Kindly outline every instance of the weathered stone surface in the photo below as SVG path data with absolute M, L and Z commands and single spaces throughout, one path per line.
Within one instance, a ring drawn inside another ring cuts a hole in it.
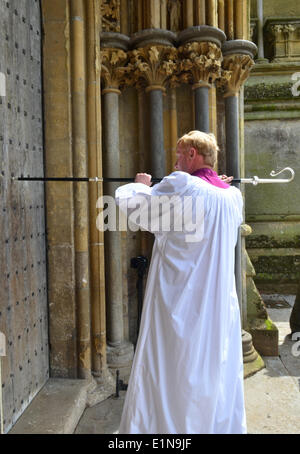
M 299 180 L 295 180 L 288 184 L 271 184 L 254 187 L 246 186 L 245 191 L 246 220 L 251 225 L 253 232 L 246 240 L 247 248 L 256 272 L 255 281 L 261 291 L 269 289 L 275 291 L 286 291 L 290 293 L 296 285 L 300 270 L 299 263 L 299 225 L 300 217 L 298 200 L 294 195 L 300 191 Z M 288 166 L 294 169 L 296 173 L 300 171 L 299 162 L 298 144 L 300 139 L 298 122 L 294 120 L 283 121 L 277 120 L 270 121 L 256 121 L 246 122 L 245 131 L 245 161 L 246 175 L 256 175 L 268 178 L 268 174 L 274 169 L 276 171 Z
M 263 300 L 254 282 L 256 274 L 252 263 L 247 252 L 246 253 L 246 284 L 247 306 L 247 329 L 252 336 L 253 344 L 255 348 L 261 355 L 270 356 L 274 356 L 278 355 L 278 330 L 269 317 Z M 250 375 L 255 368 L 249 368 L 248 372 Z
M 76 324 L 75 301 L 75 272 L 74 267 L 65 265 L 74 263 L 74 246 L 65 244 L 67 245 L 50 246 L 48 253 L 49 266 L 48 266 L 49 280 L 55 284 L 49 288 L 49 312 L 50 322 L 49 326 L 51 335 L 50 341 L 51 345 L 50 365 L 53 376 L 69 378 L 76 377 L 77 362 L 76 361 Z M 61 272 L 62 268 L 66 269 L 64 273 Z
M 257 100 L 263 100 L 264 102 L 269 99 L 273 100 L 278 99 L 291 99 L 291 89 L 293 85 L 293 81 L 289 81 L 269 83 L 258 81 L 258 83 L 254 85 L 254 84 L 245 86 L 245 101 L 247 102 Z
M 292 0 L 269 0 L 264 2 L 264 16 L 267 17 L 285 16 L 290 17 L 300 15 L 300 4 Z M 255 2 L 251 2 L 252 9 L 251 10 L 251 15 L 255 16 Z
M 264 320 L 254 319 L 249 322 L 249 331 L 252 336 L 253 340 L 253 344 L 255 348 L 261 355 L 266 356 L 278 356 L 278 330 L 276 326 L 270 318 Z

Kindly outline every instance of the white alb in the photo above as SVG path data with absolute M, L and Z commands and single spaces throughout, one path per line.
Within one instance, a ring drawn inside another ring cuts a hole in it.
M 243 201 L 240 191 L 235 186 L 226 189 L 215 187 L 198 177 L 182 172 L 174 172 L 152 188 L 140 183 L 133 183 L 119 187 L 116 192 L 116 202 L 122 206 L 124 201 L 133 201 L 142 194 L 147 202 L 156 195 L 201 197 L 204 201 L 203 238 L 197 242 L 186 242 L 186 232 L 173 232 L 155 231 L 155 240 L 145 293 L 139 336 L 125 400 L 119 433 L 124 434 L 221 434 L 246 433 L 246 424 L 243 389 L 243 367 L 240 314 L 235 285 L 234 268 L 234 251 L 237 238 L 238 228 L 242 221 Z

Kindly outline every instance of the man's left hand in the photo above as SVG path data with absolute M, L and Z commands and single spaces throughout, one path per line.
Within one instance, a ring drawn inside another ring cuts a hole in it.
M 229 184 L 232 182 L 233 178 L 233 176 L 228 177 L 225 175 L 220 175 L 219 178 L 226 183 Z
M 141 183 L 147 185 L 147 186 L 151 186 L 151 180 L 152 176 L 146 173 L 137 173 L 135 178 L 135 182 L 137 183 Z

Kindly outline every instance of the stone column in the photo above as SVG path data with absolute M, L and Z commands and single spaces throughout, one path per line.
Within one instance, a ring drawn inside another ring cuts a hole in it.
M 236 179 L 240 179 L 240 167 L 239 144 L 239 103 L 238 94 L 230 96 L 225 96 L 225 119 L 226 141 L 226 171 L 228 175 L 233 175 Z M 241 185 L 237 183 L 235 184 L 238 188 Z
M 171 164 L 171 168 L 173 172 L 174 168 L 176 161 L 176 151 L 178 136 L 177 115 L 177 106 L 176 91 L 175 87 L 171 87 L 170 111 L 170 138 L 171 158 L 170 160 Z
M 79 378 L 88 378 L 91 374 L 91 365 L 90 294 L 89 246 L 88 241 L 89 235 L 88 188 L 86 184 L 74 183 L 74 235 L 75 257 L 76 295 L 77 317 L 78 372 Z M 81 0 L 77 1 L 70 1 L 71 63 L 72 124 L 73 171 L 75 176 L 80 177 L 86 176 L 88 167 L 86 116 L 86 100 L 85 35 L 85 17 L 84 4 Z
M 193 0 L 185 0 L 187 1 L 183 2 L 183 21 L 185 26 L 188 27 L 193 26 L 194 22 Z
M 212 0 L 209 2 L 207 2 L 207 24 L 211 26 L 216 27 L 218 22 L 217 17 L 217 0 Z
M 76 281 L 75 264 L 74 221 L 74 184 L 67 182 L 54 183 L 46 182 L 45 203 L 47 222 L 47 241 L 48 245 L 47 258 L 49 313 L 49 341 L 51 348 L 49 352 L 50 376 L 54 378 L 78 378 L 77 323 L 75 286 Z M 43 68 L 44 114 L 45 176 L 54 176 L 61 177 L 73 175 L 72 114 L 71 103 L 72 99 L 71 84 L 72 75 L 70 61 L 70 2 L 66 0 L 60 2 L 61 6 L 58 10 L 51 0 L 47 0 L 42 3 L 43 21 Z
M 234 0 L 227 0 L 225 12 L 226 12 L 225 25 L 225 29 L 226 35 L 228 40 L 233 40 L 234 38 Z
M 221 30 L 225 31 L 225 7 L 224 0 L 218 0 L 218 26 Z
M 257 16 L 258 20 L 257 25 L 258 48 L 258 56 L 257 63 L 267 63 L 268 59 L 265 58 L 264 53 L 264 45 L 263 28 L 264 24 L 263 23 L 263 0 L 257 0 Z
M 195 118 L 195 129 L 206 132 L 210 132 L 209 117 L 209 90 L 216 79 L 220 76 L 222 56 L 220 48 L 226 37 L 224 33 L 217 28 L 205 25 L 202 25 L 189 28 L 179 33 L 178 40 L 180 46 L 178 50 L 181 58 L 180 67 L 181 72 L 188 82 L 193 83 L 192 88 L 194 92 Z
M 223 67 L 225 110 L 226 154 L 226 173 L 233 176 L 238 179 L 241 177 L 240 172 L 239 137 L 239 90 L 248 77 L 252 66 L 254 65 L 253 58 L 256 51 L 256 46 L 251 42 L 244 40 L 234 40 L 225 42 L 222 48 L 223 58 L 224 56 Z M 236 262 L 235 266 L 236 282 L 238 296 L 242 314 L 242 274 L 241 251 L 241 236 L 239 232 L 236 250 Z M 241 185 L 236 184 L 237 188 Z
M 150 160 L 151 170 L 157 178 L 161 178 L 166 174 L 165 163 L 164 141 L 163 118 L 163 87 L 156 88 L 152 86 L 146 87 L 146 93 L 148 93 L 149 106 L 150 128 L 150 151 L 151 149 Z
M 208 133 L 210 128 L 209 127 L 209 92 L 210 85 L 203 82 L 199 82 L 193 86 L 194 94 L 195 116 L 195 129 Z
M 174 33 L 166 30 L 154 29 L 148 29 L 134 34 L 131 40 L 131 46 L 134 50 L 131 53 L 130 62 L 130 67 L 134 74 L 135 81 L 137 82 L 142 80 L 146 86 L 145 91 L 148 97 L 149 113 L 150 125 L 149 123 L 150 135 L 150 171 L 152 175 L 158 178 L 162 178 L 166 173 L 165 164 L 164 137 L 163 120 L 163 95 L 165 91 L 165 86 L 168 80 L 174 73 L 176 66 L 177 51 L 173 45 L 176 37 Z
M 249 41 L 243 40 L 232 40 L 225 43 L 222 48 L 223 57 L 221 85 L 225 100 L 225 113 L 226 117 L 225 122 L 226 144 L 226 173 L 237 178 L 241 178 L 240 163 L 239 138 L 239 92 L 241 87 L 249 76 L 251 68 L 254 64 L 253 58 L 257 50 L 255 44 Z M 235 267 L 236 285 L 240 308 L 242 325 L 245 326 L 246 316 L 243 310 L 244 305 L 243 300 L 243 274 L 245 270 L 242 263 L 242 246 L 241 231 L 239 231 L 235 254 Z M 258 356 L 254 348 L 253 348 L 251 335 L 242 329 L 242 335 L 244 362 L 248 363 L 256 360 Z M 235 184 L 239 187 L 241 185 Z
M 104 235 L 96 227 L 97 212 L 96 207 L 96 203 L 98 199 L 102 194 L 102 185 L 95 183 L 89 185 L 89 240 L 90 262 L 91 320 L 92 342 L 91 348 L 92 358 L 92 372 L 94 377 L 106 377 L 106 324 L 105 313 L 104 260 Z M 99 92 L 101 88 L 100 69 L 100 55 L 98 51 L 100 44 L 99 28 L 100 16 L 100 3 L 96 0 L 90 0 L 86 2 L 87 36 L 86 46 L 87 52 L 87 129 L 88 151 L 88 173 L 89 177 L 97 177 L 102 175 L 101 121 L 101 108 Z
M 198 25 L 202 25 L 206 24 L 206 1 L 204 0 L 196 0 L 195 9 L 195 13 L 196 13 L 195 17 L 196 21 L 193 23 L 196 23 Z
M 120 173 L 119 126 L 119 101 L 120 89 L 125 83 L 128 68 L 124 65 L 128 62 L 127 49 L 129 40 L 127 36 L 111 32 L 103 32 L 101 36 L 101 75 L 103 83 L 102 93 L 103 97 L 103 174 L 108 177 L 118 177 Z M 110 367 L 116 368 L 128 366 L 133 356 L 133 345 L 124 341 L 122 286 L 122 275 L 121 232 L 117 231 L 106 231 L 105 236 L 105 254 L 107 318 L 107 362 Z M 104 195 L 114 196 L 118 183 L 109 183 L 104 186 Z
M 225 96 L 225 120 L 226 142 L 226 175 L 233 175 L 235 179 L 240 179 L 240 165 L 239 142 L 239 105 L 238 92 L 236 94 Z M 243 316 L 242 293 L 242 267 L 241 244 L 241 235 L 239 231 L 235 252 L 235 268 L 236 288 L 242 316 Z M 233 183 L 236 187 L 240 188 L 240 183 Z

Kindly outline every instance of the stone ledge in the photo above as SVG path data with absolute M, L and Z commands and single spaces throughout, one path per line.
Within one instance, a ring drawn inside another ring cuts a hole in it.
M 279 334 L 278 329 L 275 325 L 270 318 L 264 320 L 255 319 L 249 322 L 248 331 L 252 336 L 254 348 L 258 351 L 260 355 L 265 356 L 270 356 L 275 357 L 279 355 L 278 346 L 278 338 Z
M 76 427 L 82 414 L 86 407 L 88 393 L 93 382 L 87 380 L 65 379 L 49 379 L 43 388 L 37 395 L 10 431 L 9 434 L 72 434 Z

